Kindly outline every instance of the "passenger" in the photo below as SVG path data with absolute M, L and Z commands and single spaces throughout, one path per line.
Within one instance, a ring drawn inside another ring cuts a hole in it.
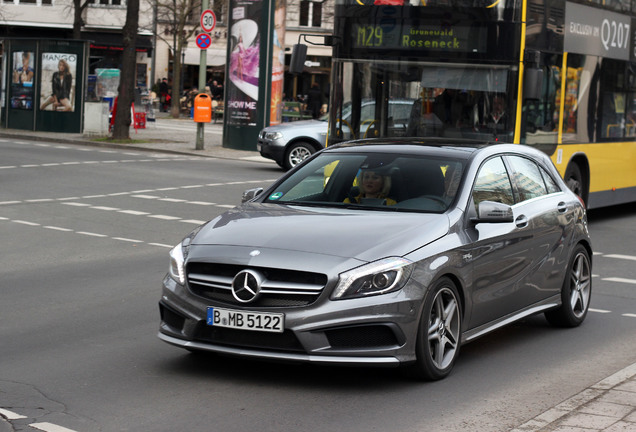
M 343 201 L 346 203 L 363 203 L 363 200 L 368 199 L 383 199 L 385 205 L 394 205 L 398 203 L 387 196 L 391 188 L 391 180 L 390 176 L 382 175 L 371 170 L 365 170 L 358 176 L 358 183 L 360 186 L 359 194 L 356 196 L 347 198 Z

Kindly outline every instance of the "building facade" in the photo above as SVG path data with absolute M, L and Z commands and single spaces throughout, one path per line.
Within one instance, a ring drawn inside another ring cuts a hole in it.
M 157 81 L 165 77 L 171 80 L 173 73 L 175 37 L 175 22 L 170 18 L 169 1 L 162 4 L 162 0 L 140 0 L 139 28 L 137 42 L 137 86 L 150 90 Z M 0 38 L 72 39 L 74 10 L 73 0 L 0 0 Z M 82 13 L 83 24 L 80 39 L 90 40 L 89 76 L 98 69 L 120 69 L 123 44 L 121 31 L 126 20 L 126 0 L 90 0 Z M 301 33 L 322 36 L 331 34 L 333 26 L 333 0 L 314 1 L 304 0 L 287 0 L 285 44 L 286 64 L 289 64 L 293 45 L 298 42 Z M 304 98 L 313 83 L 317 82 L 328 93 L 331 64 L 331 47 L 309 44 L 305 72 L 297 77 L 285 72 L 284 92 L 288 99 Z M 207 50 L 207 66 L 206 81 L 224 81 L 228 42 L 227 13 L 229 0 L 210 0 L 210 8 L 216 12 L 217 24 L 212 34 L 212 45 Z M 200 3 L 189 11 L 183 31 L 189 35 L 181 53 L 183 90 L 198 86 L 199 76 L 200 49 L 195 45 L 201 9 Z M 311 41 L 320 42 L 322 38 L 311 35 Z

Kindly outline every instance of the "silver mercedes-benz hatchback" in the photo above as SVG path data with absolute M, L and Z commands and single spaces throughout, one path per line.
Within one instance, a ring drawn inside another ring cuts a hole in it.
M 436 140 L 381 140 L 349 142 L 318 152 L 266 189 L 246 191 L 246 202 L 199 227 L 170 252 L 170 270 L 162 282 L 160 339 L 190 350 L 258 358 L 337 364 L 402 366 L 413 375 L 425 379 L 441 379 L 450 373 L 462 344 L 528 315 L 543 313 L 551 324 L 575 328 L 584 321 L 590 304 L 592 251 L 584 205 L 565 185 L 547 155 L 523 145 L 470 145 L 460 142 Z

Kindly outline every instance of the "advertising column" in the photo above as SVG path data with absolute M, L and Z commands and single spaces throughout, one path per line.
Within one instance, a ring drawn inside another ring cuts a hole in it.
M 258 133 L 265 125 L 269 125 L 270 117 L 275 121 L 280 118 L 282 110 L 282 78 L 284 71 L 284 20 L 285 2 L 273 0 L 231 0 L 230 5 L 230 36 L 228 51 L 228 73 L 226 74 L 223 147 L 245 150 L 257 150 Z M 282 13 L 280 30 L 274 30 L 274 9 L 278 6 Z M 274 69 L 275 80 L 272 84 L 272 69 Z

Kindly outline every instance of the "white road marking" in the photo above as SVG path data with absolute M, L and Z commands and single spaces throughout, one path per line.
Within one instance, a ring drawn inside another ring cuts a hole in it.
M 611 278 L 603 278 L 602 280 L 606 281 L 623 283 L 632 284 L 636 285 L 636 279 L 630 279 L 614 277 L 609 277 Z
M 33 226 L 39 226 L 40 224 L 32 222 L 20 220 L 13 220 L 13 222 L 26 225 Z
M 99 210 L 110 211 L 118 211 L 121 209 L 117 208 L 104 206 L 94 206 L 90 208 Z
M 111 237 L 115 240 L 118 240 L 127 242 L 138 243 L 145 243 L 141 240 L 131 239 L 127 238 L 117 237 Z
M 30 427 L 41 430 L 47 432 L 76 432 L 76 431 L 60 426 L 50 423 L 46 422 L 42 422 L 40 423 L 33 423 L 29 425 Z
M 158 243 L 148 243 L 149 245 L 162 247 L 166 248 L 170 248 L 174 247 L 174 245 L 170 245 Z
M 66 232 L 71 232 L 74 230 L 67 228 L 52 226 L 45 226 L 43 227 L 49 229 L 54 230 Z
M 139 195 L 130 195 L 135 198 L 150 199 L 158 199 L 161 197 L 150 195 L 141 195 L 137 194 Z
M 622 314 L 622 316 L 629 317 L 631 317 L 636 318 L 636 314 L 628 313 L 624 313 L 626 314 Z
M 631 260 L 636 261 L 636 256 L 625 255 L 617 254 L 607 254 L 609 255 L 604 255 L 605 257 L 612 258 L 623 259 L 627 260 Z
M 157 219 L 166 220 L 179 220 L 182 218 L 173 216 L 165 215 L 149 215 L 148 217 Z
M 80 231 L 77 231 L 77 234 L 81 234 L 84 235 L 97 237 L 102 238 L 108 237 L 107 235 L 103 234 Z
M 207 222 L 208 221 L 196 220 L 180 220 L 180 222 L 186 223 L 197 224 L 195 225 L 200 225 Z
M 607 310 L 597 309 L 591 308 L 587 309 L 591 312 L 600 313 L 604 314 L 611 313 L 611 311 Z
M 0 415 L 1 415 L 9 420 L 15 420 L 27 418 L 27 417 L 13 412 L 5 409 L 0 408 Z
M 118 212 L 132 215 L 141 216 L 150 214 L 151 213 L 146 212 L 131 210 L 119 210 Z

